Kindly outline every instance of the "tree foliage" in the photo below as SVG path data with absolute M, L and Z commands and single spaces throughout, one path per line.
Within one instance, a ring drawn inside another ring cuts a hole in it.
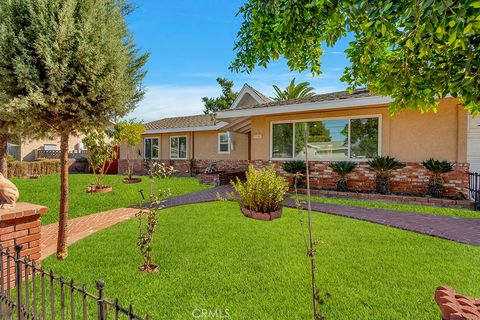
M 295 85 L 295 78 L 293 78 L 288 86 L 282 91 L 278 86 L 274 85 L 273 86 L 275 92 L 275 96 L 270 99 L 277 101 L 293 99 L 309 97 L 315 95 L 314 88 L 310 86 L 310 82 L 302 82 Z
M 103 131 L 92 130 L 83 140 L 88 152 L 88 160 L 94 177 L 93 188 L 96 189 L 100 189 L 104 187 L 103 182 L 105 174 L 108 170 L 113 161 L 118 156 L 115 149 L 116 145 L 116 141 L 107 142 L 107 134 Z
M 203 97 L 202 100 L 205 106 L 204 113 L 209 114 L 224 110 L 229 109 L 237 97 L 239 92 L 233 91 L 234 82 L 225 78 L 217 78 L 216 81 L 220 85 L 222 90 L 222 94 L 218 97 L 211 98 Z
M 127 174 L 130 181 L 132 179 L 133 171 L 133 160 L 130 156 L 131 149 L 138 145 L 142 139 L 142 135 L 145 131 L 145 127 L 142 123 L 132 119 L 128 120 L 122 121 L 116 124 L 114 129 L 118 134 L 118 140 L 125 145 L 126 151 L 126 159 L 128 163 L 127 170 Z
M 48 134 L 60 136 L 61 164 L 61 179 L 59 233 L 58 239 L 57 258 L 62 259 L 66 257 L 66 229 L 68 218 L 68 140 L 70 135 L 84 133 L 106 125 L 117 117 L 122 117 L 132 110 L 143 95 L 142 80 L 145 74 L 143 67 L 147 59 L 147 54 L 140 54 L 127 27 L 125 16 L 132 8 L 121 0 L 10 0 L 0 2 L 0 87 L 6 99 L 6 105 L 29 127 L 29 132 L 35 135 Z
M 447 0 L 443 1 L 425 0 L 412 1 L 406 0 L 361 1 L 357 0 L 308 0 L 304 1 L 290 0 L 267 1 L 250 0 L 240 8 L 239 14 L 244 18 L 235 47 L 237 55 L 231 66 L 232 70 L 250 72 L 257 66 L 264 66 L 284 55 L 291 70 L 308 70 L 317 75 L 321 73 L 321 60 L 325 46 L 331 47 L 348 34 L 354 35 L 346 52 L 351 64 L 345 69 L 342 80 L 347 82 L 350 89 L 366 85 L 372 93 L 391 96 L 394 100 L 390 106 L 391 114 L 405 108 L 418 109 L 423 111 L 436 110 L 437 105 L 436 98 L 449 95 L 459 98 L 473 115 L 480 112 L 480 0 Z

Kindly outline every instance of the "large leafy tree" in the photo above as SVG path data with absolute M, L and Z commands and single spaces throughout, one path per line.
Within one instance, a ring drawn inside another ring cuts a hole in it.
M 295 85 L 295 78 L 293 78 L 290 83 L 286 88 L 287 89 L 281 90 L 277 85 L 273 85 L 275 95 L 271 98 L 276 101 L 284 100 L 301 98 L 310 97 L 315 95 L 314 88 L 310 86 L 310 82 L 302 82 Z
M 225 78 L 217 78 L 216 81 L 220 85 L 222 90 L 222 94 L 218 97 L 211 98 L 207 97 L 203 97 L 202 100 L 205 106 L 204 113 L 209 114 L 224 110 L 229 109 L 237 97 L 239 92 L 233 91 L 234 82 Z
M 11 99 L 7 104 L 15 113 L 27 122 L 31 133 L 49 133 L 60 137 L 61 163 L 61 184 L 57 259 L 63 259 L 67 256 L 66 235 L 68 216 L 68 140 L 71 135 L 83 133 L 106 125 L 115 118 L 124 116 L 133 109 L 143 94 L 141 82 L 145 74 L 143 70 L 148 55 L 139 53 L 127 28 L 124 16 L 130 11 L 130 7 L 120 0 L 11 0 L 0 2 L 0 86 Z
M 348 83 L 350 88 L 366 85 L 372 93 L 391 96 L 394 100 L 390 107 L 392 113 L 405 108 L 419 109 L 423 111 L 435 110 L 437 104 L 435 99 L 449 95 L 459 98 L 470 112 L 476 115 L 480 110 L 480 0 L 446 0 L 442 1 L 428 0 L 388 0 L 376 1 L 354 0 L 282 0 L 272 1 L 250 0 L 240 8 L 239 14 L 244 17 L 235 48 L 238 54 L 231 66 L 232 70 L 249 72 L 257 66 L 266 66 L 270 61 L 279 59 L 283 54 L 290 68 L 299 71 L 308 70 L 315 74 L 321 74 L 321 59 L 325 46 L 332 46 L 349 33 L 354 37 L 345 53 L 352 64 L 345 69 L 342 79 Z

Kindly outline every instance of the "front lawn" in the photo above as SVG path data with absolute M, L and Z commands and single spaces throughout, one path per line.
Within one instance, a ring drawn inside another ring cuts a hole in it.
M 150 185 L 148 177 L 142 177 L 142 182 L 137 184 L 125 184 L 121 182 L 124 176 L 110 175 L 105 176 L 104 184 L 113 186 L 113 191 L 109 193 L 86 193 L 85 190 L 93 182 L 93 176 L 89 174 L 73 174 L 69 176 L 69 217 L 73 218 L 140 203 L 142 200 L 139 190 L 144 190 L 145 197 L 149 195 Z M 42 225 L 53 223 L 58 221 L 58 217 L 60 193 L 60 175 L 54 174 L 42 177 L 38 179 L 22 179 L 16 178 L 12 179 L 20 191 L 20 197 L 19 201 L 32 203 L 47 206 L 49 210 L 47 214 L 42 217 Z M 172 195 L 179 195 L 201 190 L 212 187 L 198 183 L 196 179 L 192 178 L 171 178 L 159 182 L 155 185 L 165 188 L 170 188 Z
M 123 304 L 132 303 L 139 314 L 149 313 L 153 319 L 193 319 L 192 312 L 197 309 L 228 310 L 231 319 L 310 319 L 309 270 L 299 226 L 297 211 L 285 208 L 283 218 L 269 222 L 257 221 L 243 217 L 236 203 L 226 202 L 214 202 L 167 209 L 159 213 L 159 224 L 155 235 L 154 252 L 155 262 L 159 264 L 160 272 L 155 274 L 144 274 L 136 270 L 142 259 L 135 244 L 138 232 L 136 219 L 116 225 L 82 240 L 71 246 L 67 260 L 59 263 L 53 256 L 43 261 L 43 266 L 79 283 L 87 283 L 93 292 L 96 279 L 106 280 L 106 295 L 111 298 L 118 297 Z M 321 308 L 327 319 L 438 319 L 440 315 L 432 297 L 436 286 L 443 284 L 451 285 L 464 294 L 480 297 L 480 248 L 466 245 L 361 221 L 316 213 L 313 218 L 315 236 L 323 241 L 318 250 L 319 290 L 329 294 Z
M 323 197 L 312 196 L 312 201 L 334 204 L 363 207 L 372 208 L 376 208 L 390 210 L 412 212 L 437 215 L 471 218 L 480 218 L 480 212 L 466 209 L 459 209 L 422 205 L 416 205 L 377 201 L 367 200 L 346 199 Z M 308 199 L 304 194 L 299 197 L 303 200 Z

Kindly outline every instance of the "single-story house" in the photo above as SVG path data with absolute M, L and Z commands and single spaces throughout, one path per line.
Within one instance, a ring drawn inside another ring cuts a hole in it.
M 480 118 L 472 118 L 457 99 L 448 97 L 439 101 L 438 111 L 424 113 L 414 110 L 404 110 L 393 116 L 388 115 L 389 97 L 372 95 L 365 89 L 359 89 L 350 94 L 345 91 L 317 95 L 306 98 L 282 101 L 272 101 L 249 85 L 244 85 L 231 109 L 212 115 L 201 115 L 163 119 L 146 124 L 146 131 L 135 162 L 136 171 L 141 172 L 144 158 L 171 162 L 181 174 L 201 172 L 214 161 L 220 170 L 243 170 L 250 164 L 259 167 L 274 163 L 281 174 L 282 162 L 305 158 L 304 149 L 305 132 L 307 136 L 307 150 L 310 163 L 312 187 L 321 188 L 335 188 L 336 177 L 329 166 L 330 161 L 348 160 L 358 162 L 359 166 L 351 175 L 349 182 L 350 187 L 360 191 L 373 189 L 375 175 L 368 169 L 367 160 L 377 155 L 389 155 L 407 164 L 405 168 L 395 171 L 392 180 L 392 191 L 414 194 L 424 192 L 430 174 L 420 163 L 431 157 L 454 162 L 454 171 L 445 175 L 445 195 L 458 196 L 459 191 L 466 194 L 469 170 L 480 171 Z M 125 148 L 121 148 L 120 173 L 126 168 Z
M 37 139 L 38 140 L 30 139 L 26 139 L 18 144 L 10 143 L 8 145 L 8 153 L 12 155 L 16 160 L 29 162 L 44 158 L 55 159 L 60 158 L 60 138 L 58 137 L 53 138 Z M 86 150 L 82 142 L 84 135 L 78 136 L 71 136 L 69 140 L 70 151 L 69 152 L 69 158 L 75 158 L 86 157 Z

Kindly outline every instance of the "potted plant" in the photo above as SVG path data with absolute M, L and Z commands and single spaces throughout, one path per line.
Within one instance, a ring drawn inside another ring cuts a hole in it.
M 134 159 L 131 158 L 130 153 L 134 147 L 140 143 L 142 136 L 145 130 L 145 126 L 143 124 L 132 119 L 133 120 L 124 121 L 120 122 L 115 125 L 115 129 L 118 133 L 118 138 L 123 148 L 124 146 L 126 150 L 127 170 L 127 178 L 122 179 L 124 183 L 137 183 L 141 182 L 141 178 L 133 178 L 132 176 L 134 172 Z
M 288 190 L 288 182 L 282 177 L 277 174 L 273 166 L 256 170 L 253 166 L 249 166 L 246 175 L 246 180 L 244 183 L 237 177 L 236 183 L 232 181 L 232 185 L 238 194 L 238 200 L 243 214 L 248 217 L 260 220 L 272 220 L 281 217 L 281 205 Z
M 452 164 L 445 160 L 441 161 L 436 159 L 431 158 L 426 161 L 422 161 L 422 165 L 432 173 L 428 183 L 427 194 L 434 197 L 440 197 L 442 193 L 443 189 L 443 185 L 444 181 L 443 182 L 442 174 L 447 173 L 453 171 L 453 167 Z
M 357 163 L 349 161 L 340 161 L 338 162 L 331 162 L 330 166 L 334 172 L 338 174 L 340 178 L 337 182 L 336 189 L 337 191 L 341 191 L 343 192 L 348 191 L 347 183 L 348 181 L 347 177 L 350 172 L 358 166 Z
M 387 156 L 377 156 L 372 159 L 368 162 L 370 169 L 374 171 L 376 175 L 375 180 L 375 191 L 381 194 L 386 194 L 390 193 L 390 179 L 392 170 L 400 169 L 406 166 L 395 159 L 395 158 Z
M 306 170 L 306 165 L 304 161 L 300 160 L 296 160 L 292 161 L 284 162 L 283 166 L 283 170 L 293 175 L 292 184 L 294 186 L 298 186 L 300 182 L 303 175 L 305 174 Z
M 112 191 L 112 186 L 103 186 L 104 175 L 108 170 L 112 162 L 117 156 L 114 143 L 107 142 L 107 135 L 102 131 L 90 131 L 83 141 L 87 149 L 88 160 L 94 176 L 94 181 L 92 185 L 87 188 L 87 192 L 99 192 L 103 193 Z

